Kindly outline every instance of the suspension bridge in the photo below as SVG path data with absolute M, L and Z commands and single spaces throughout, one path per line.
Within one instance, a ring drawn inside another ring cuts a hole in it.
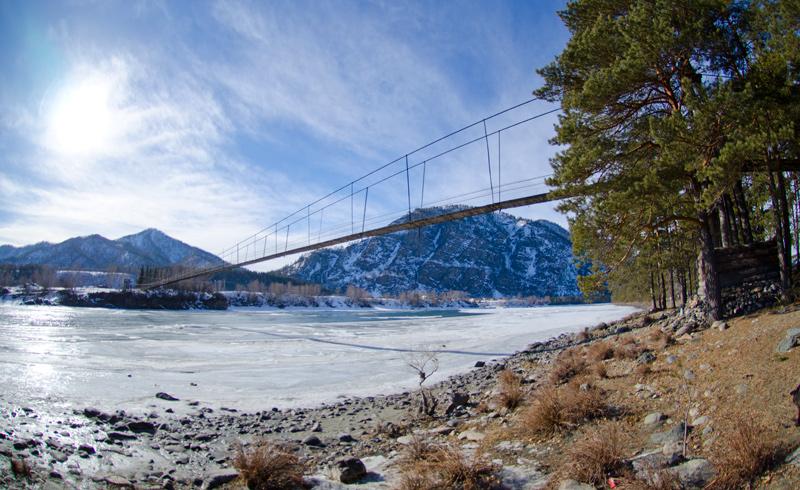
M 516 176 L 530 172 L 530 133 L 536 121 L 560 110 L 556 109 L 532 114 L 529 105 L 537 99 L 531 99 L 460 129 L 427 144 L 356 179 L 249 237 L 222 251 L 218 262 L 184 270 L 142 285 L 141 289 L 154 289 L 174 283 L 318 249 L 405 230 L 413 229 L 498 211 L 557 200 L 544 181 L 549 175 L 529 176 L 511 181 L 502 181 L 503 169 Z M 484 183 L 475 186 L 466 184 L 467 191 L 451 195 L 451 187 L 443 183 L 471 180 Z M 420 212 L 424 208 L 437 208 L 439 213 Z

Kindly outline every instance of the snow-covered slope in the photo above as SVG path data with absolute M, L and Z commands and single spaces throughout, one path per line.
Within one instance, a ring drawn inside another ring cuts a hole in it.
M 281 274 L 321 284 L 332 289 L 344 289 L 351 284 L 381 295 L 392 295 L 420 289 L 431 291 L 464 291 L 474 297 L 542 296 L 549 295 L 580 295 L 576 282 L 577 273 L 572 260 L 571 244 L 568 232 L 556 224 L 544 220 L 530 221 L 502 213 L 493 213 L 368 239 L 350 245 L 344 248 L 319 250 L 305 255 L 295 263 L 280 270 Z M 439 214 L 459 209 L 450 207 L 422 210 L 423 215 Z
M 181 264 L 194 266 L 219 261 L 217 257 L 196 247 L 192 247 L 155 229 L 149 229 L 142 232 L 115 240 L 110 240 L 99 235 L 72 238 L 57 244 L 46 242 L 20 247 L 5 245 L 0 248 L 0 262 L 16 264 L 41 264 L 62 267 L 77 267 L 87 269 L 105 269 L 111 266 L 125 267 L 162 266 Z

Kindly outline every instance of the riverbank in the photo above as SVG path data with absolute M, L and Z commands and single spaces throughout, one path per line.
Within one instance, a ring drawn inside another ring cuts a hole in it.
M 455 447 L 473 461 L 483 457 L 509 489 L 568 488 L 561 483 L 576 477 L 582 441 L 613 429 L 619 432 L 621 464 L 612 470 L 621 488 L 646 488 L 641 479 L 670 470 L 686 486 L 703 485 L 723 474 L 725 455 L 742 420 L 758 424 L 757 441 L 780 443 L 779 453 L 768 472 L 757 476 L 756 484 L 771 488 L 795 488 L 800 478 L 800 468 L 784 461 L 800 443 L 800 430 L 794 426 L 795 408 L 788 393 L 797 384 L 798 347 L 779 354 L 774 351 L 791 327 L 800 326 L 800 307 L 795 306 L 743 316 L 713 326 L 703 323 L 700 310 L 672 311 L 653 315 L 637 314 L 611 325 L 600 324 L 591 329 L 530 346 L 507 359 L 488 359 L 468 372 L 429 387 L 440 403 L 432 417 L 419 415 L 419 394 L 411 392 L 365 398 L 349 398 L 317 408 L 288 410 L 266 409 L 252 414 L 206 407 L 201 403 L 155 397 L 140 413 L 103 413 L 90 407 L 67 414 L 38 412 L 0 397 L 0 453 L 3 464 L 2 483 L 8 488 L 107 488 L 110 484 L 149 488 L 220 488 L 239 473 L 231 467 L 238 444 L 250 449 L 263 439 L 278 442 L 307 464 L 306 477 L 322 489 L 346 488 L 337 479 L 335 462 L 341 458 L 359 458 L 369 471 L 359 482 L 358 489 L 397 488 L 403 480 L 398 461 L 420 444 Z M 592 394 L 597 406 L 578 419 L 563 419 L 552 431 L 536 427 L 536 414 L 548 392 L 563 402 L 573 395 Z M 505 403 L 509 388 L 500 381 L 502 372 L 517 379 L 525 402 L 514 408 Z M 10 471 L 10 460 L 24 461 L 33 474 L 29 480 Z M 455 397 L 461 402 L 448 413 L 447 409 Z

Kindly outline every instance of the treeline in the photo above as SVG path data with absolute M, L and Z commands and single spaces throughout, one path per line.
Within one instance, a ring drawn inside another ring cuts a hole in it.
M 800 20 L 800 7 L 796 0 L 758 0 L 748 1 L 678 0 L 667 2 L 602 1 L 602 16 L 596 0 L 576 0 L 559 13 L 572 36 L 563 53 L 551 64 L 539 70 L 546 83 L 534 95 L 561 104 L 562 113 L 553 142 L 563 148 L 552 161 L 554 175 L 548 182 L 562 199 L 559 209 L 569 217 L 574 252 L 582 275 L 578 283 L 584 293 L 613 291 L 615 299 L 651 299 L 655 308 L 683 304 L 697 290 L 705 300 L 711 319 L 722 317 L 722 289 L 715 249 L 770 240 L 776 240 L 782 300 L 792 299 L 792 248 L 800 249 L 800 146 Z

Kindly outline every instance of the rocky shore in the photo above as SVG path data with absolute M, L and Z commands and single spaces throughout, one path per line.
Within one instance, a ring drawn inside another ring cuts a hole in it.
M 487 458 L 507 489 L 557 488 L 583 490 L 608 486 L 577 481 L 568 470 L 571 451 L 592 431 L 615 423 L 626 435 L 624 467 L 617 480 L 631 484 L 619 488 L 645 488 L 654 468 L 668 469 L 683 488 L 702 488 L 720 474 L 719 446 L 734 417 L 742 414 L 765 424 L 782 449 L 781 460 L 768 476 L 773 488 L 793 488 L 800 479 L 800 430 L 794 427 L 795 410 L 787 393 L 797 382 L 798 348 L 790 347 L 775 358 L 775 347 L 800 321 L 799 305 L 777 311 L 742 317 L 709 326 L 700 307 L 651 314 L 639 313 L 612 325 L 601 324 L 582 332 L 531 345 L 509 358 L 480 361 L 474 369 L 428 388 L 440 403 L 432 417 L 419 414 L 419 393 L 343 399 L 335 404 L 307 409 L 282 410 L 268 408 L 252 414 L 229 409 L 213 410 L 196 400 L 178 400 L 166 393 L 153 393 L 153 403 L 136 413 L 105 413 L 88 406 L 68 413 L 32 410 L 0 396 L 0 484 L 3 488 L 72 489 L 130 488 L 143 489 L 228 488 L 239 473 L 232 465 L 238 447 L 251 448 L 264 439 L 278 443 L 306 464 L 306 483 L 322 490 L 348 488 L 344 481 L 357 480 L 359 489 L 398 488 L 397 462 L 415 441 L 455 447 L 469 457 Z M 544 388 L 551 385 L 558 390 L 597 391 L 603 401 L 602 414 L 567 424 L 548 436 L 529 430 L 529 408 L 535 406 Z M 503 389 L 498 378 L 505 372 L 520 380 L 525 399 L 515 409 L 502 401 Z M 567 353 L 584 361 L 570 382 L 553 382 L 553 373 L 563 366 Z M 597 345 L 613 345 L 611 357 L 593 361 Z

